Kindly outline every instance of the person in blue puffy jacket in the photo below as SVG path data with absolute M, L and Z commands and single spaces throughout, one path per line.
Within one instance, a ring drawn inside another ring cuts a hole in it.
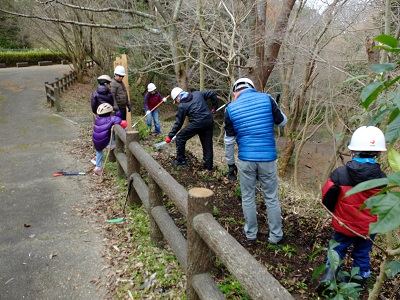
M 113 111 L 113 107 L 107 103 L 102 103 L 98 108 L 96 112 L 97 114 L 95 121 L 92 137 L 93 142 L 96 152 L 96 166 L 93 171 L 98 175 L 102 175 L 102 166 L 103 150 L 109 145 L 111 136 L 111 130 L 112 126 L 118 124 L 122 126 L 120 127 L 126 128 L 127 122 L 123 120 L 119 117 L 110 115 Z
M 224 117 L 225 127 L 225 134 L 224 139 L 226 160 L 229 168 L 228 179 L 236 180 L 236 173 L 239 168 L 240 185 L 242 196 L 242 208 L 245 220 L 244 233 L 249 241 L 253 241 L 257 239 L 258 228 L 255 195 L 256 182 L 259 181 L 262 189 L 267 209 L 269 232 L 268 243 L 273 244 L 283 243 L 283 237 L 281 211 L 278 195 L 278 184 L 276 160 L 277 156 L 274 133 L 274 125 L 283 126 L 287 124 L 287 118 L 279 108 L 275 100 L 270 95 L 256 91 L 253 82 L 247 78 L 240 78 L 235 83 L 233 87 L 234 100 L 226 108 Z M 236 142 L 238 146 L 238 168 L 235 164 L 234 148 Z

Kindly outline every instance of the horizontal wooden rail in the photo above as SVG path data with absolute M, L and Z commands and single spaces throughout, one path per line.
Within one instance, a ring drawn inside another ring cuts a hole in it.
M 253 299 L 292 299 L 292 297 L 284 287 L 266 270 L 264 266 L 260 265 L 256 259 L 214 219 L 211 214 L 200 214 L 194 218 L 193 223 L 195 229 L 199 234 L 203 240 L 223 263 L 231 273 L 242 285 Z
M 155 220 L 164 236 L 164 237 L 173 250 L 184 271 L 187 272 L 187 246 L 185 238 L 182 235 L 179 229 L 175 224 L 170 216 L 166 210 L 163 206 L 158 206 L 151 209 L 151 214 Z
M 188 194 L 186 190 L 163 168 L 142 148 L 138 142 L 134 142 L 129 145 L 129 148 L 128 148 L 141 163 L 142 167 L 143 167 L 150 173 L 152 177 L 169 198 L 172 200 L 181 213 L 185 216 L 187 216 L 187 200 Z
M 75 71 L 71 71 L 67 74 L 65 74 L 60 78 L 56 77 L 53 82 L 45 82 L 45 89 L 47 102 L 51 107 L 55 106 L 58 113 L 61 111 L 61 105 L 60 101 L 61 97 L 61 93 L 68 89 L 74 83 L 77 81 L 77 75 Z M 87 68 L 91 68 L 94 64 L 93 61 L 86 61 L 85 64 Z

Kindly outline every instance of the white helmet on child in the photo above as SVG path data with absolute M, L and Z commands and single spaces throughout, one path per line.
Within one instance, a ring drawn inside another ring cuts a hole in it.
M 171 96 L 172 100 L 176 101 L 175 100 L 180 93 L 184 91 L 180 88 L 178 87 L 174 87 L 176 88 L 173 88 L 171 92 Z
M 114 74 L 117 75 L 122 76 L 126 76 L 126 72 L 124 67 L 120 65 L 116 66 L 116 67 L 114 71 Z
M 387 151 L 386 146 L 385 137 L 382 131 L 378 128 L 374 126 L 362 126 L 355 131 L 352 136 L 350 144 L 348 146 L 349 149 L 353 151 L 371 151 L 375 152 L 383 151 Z
M 156 90 L 156 85 L 153 83 L 149 83 L 147 87 L 148 92 L 151 92 Z
M 103 103 L 99 105 L 97 109 L 97 114 L 100 115 L 113 112 L 113 107 L 108 103 Z

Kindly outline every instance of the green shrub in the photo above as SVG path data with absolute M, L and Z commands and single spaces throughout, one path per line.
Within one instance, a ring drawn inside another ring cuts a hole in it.
M 20 51 L 22 52 L 8 51 L 0 52 L 0 63 L 5 63 L 7 67 L 16 66 L 16 63 L 21 62 L 28 62 L 29 65 L 37 65 L 39 61 L 51 61 L 55 63 L 60 63 L 62 59 L 67 61 L 68 57 L 65 53 L 48 50 L 38 49 L 39 50 Z

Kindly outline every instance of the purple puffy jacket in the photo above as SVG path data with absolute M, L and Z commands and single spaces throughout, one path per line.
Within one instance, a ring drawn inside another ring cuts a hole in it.
M 111 132 L 111 127 L 116 124 L 120 124 L 122 120 L 122 119 L 116 116 L 97 116 L 95 121 L 93 133 L 92 138 L 94 146 L 97 151 L 101 151 L 105 148 L 106 148 L 109 142 L 110 142 Z
M 93 93 L 91 100 L 91 103 L 92 111 L 95 115 L 97 113 L 97 109 L 100 104 L 107 103 L 113 106 L 114 111 L 118 111 L 118 106 L 115 100 L 113 95 L 110 91 L 108 87 L 101 85 L 99 85 Z

